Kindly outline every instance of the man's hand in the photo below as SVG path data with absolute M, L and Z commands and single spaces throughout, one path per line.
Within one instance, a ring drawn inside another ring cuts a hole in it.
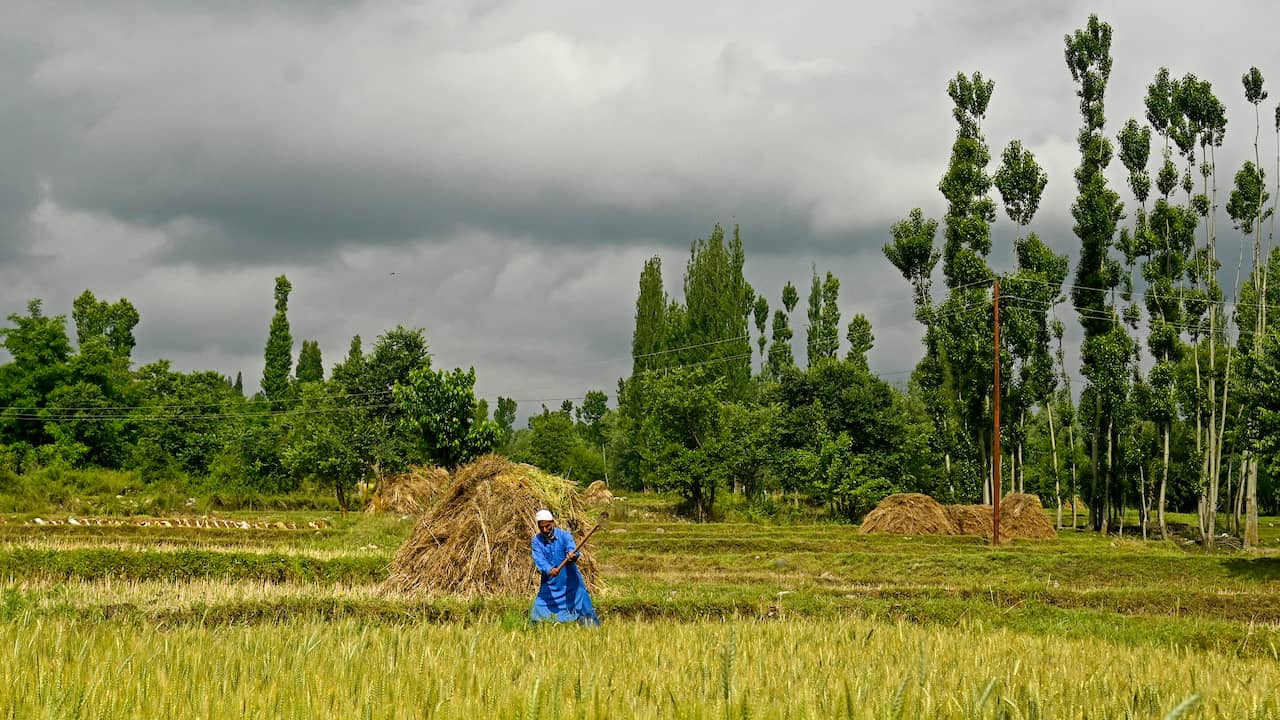
M 560 568 L 553 568 L 548 571 L 548 576 L 553 578 L 558 576 L 560 572 Z
M 576 562 L 579 556 L 578 552 L 576 550 L 570 553 L 566 556 L 567 562 Z

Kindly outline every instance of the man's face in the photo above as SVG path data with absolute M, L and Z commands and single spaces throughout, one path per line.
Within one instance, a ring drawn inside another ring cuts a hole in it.
M 545 536 L 549 536 L 555 526 L 555 520 L 542 520 L 537 522 L 538 530 Z

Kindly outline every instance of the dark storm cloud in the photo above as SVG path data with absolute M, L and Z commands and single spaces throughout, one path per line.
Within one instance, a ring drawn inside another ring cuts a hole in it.
M 251 386 L 259 376 L 274 275 L 287 273 L 297 289 L 291 309 L 295 338 L 319 338 L 330 367 L 357 332 L 368 342 L 396 323 L 424 327 L 441 364 L 478 366 L 482 392 L 532 399 L 606 389 L 626 372 L 636 281 L 644 257 L 661 255 L 668 287 L 677 296 L 690 242 L 717 223 L 742 225 L 751 283 L 774 304 L 788 279 L 805 291 L 812 266 L 841 277 L 844 318 L 863 311 L 876 327 L 872 366 L 887 372 L 911 367 L 921 352 L 907 285 L 879 254 L 892 224 L 917 206 L 935 218 L 945 210 L 938 188 L 955 130 L 945 84 L 958 71 L 981 71 L 998 84 L 984 127 L 995 162 L 1007 141 L 1019 137 L 1043 163 L 1051 181 L 1032 229 L 1062 253 L 1077 249 L 1070 216 L 1079 114 L 1060 43 L 1095 11 L 1115 27 L 1115 66 L 1108 94 L 1109 133 L 1141 112 L 1145 86 L 1159 65 L 1209 78 L 1231 112 L 1227 143 L 1219 157 L 1222 188 L 1251 148 L 1252 113 L 1240 96 L 1239 76 L 1251 63 L 1280 78 L 1280 57 L 1268 49 L 1278 13 L 1269 3 L 1243 2 L 1215 7 L 1212 24 L 1194 4 L 1065 3 L 727 4 L 432 2 L 217 3 L 124 1 L 109 3 L 10 2 L 0 27 L 0 303 L 5 314 L 40 296 L 58 313 L 86 286 L 106 297 L 128 296 L 141 310 L 139 360 L 168 357 L 181 367 L 241 370 Z M 993 266 L 1008 270 L 1013 227 L 1002 215 L 994 231 Z M 1129 202 L 1119 163 L 1112 163 L 1111 182 Z M 793 321 L 802 357 L 803 320 Z

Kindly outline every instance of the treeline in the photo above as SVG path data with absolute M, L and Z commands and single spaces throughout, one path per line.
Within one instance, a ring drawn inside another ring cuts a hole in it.
M 318 342 L 303 339 L 295 364 L 288 312 L 291 283 L 282 275 L 275 282 L 275 309 L 264 352 L 265 362 L 260 393 L 246 397 L 240 372 L 233 379 L 214 371 L 178 372 L 166 359 L 132 368 L 133 332 L 140 315 L 127 298 L 111 303 L 86 291 L 73 302 L 74 347 L 68 335 L 66 316 L 45 316 L 41 300 L 31 300 L 25 314 L 11 314 L 0 335 L 13 361 L 0 367 L 0 475 L 28 473 L 41 468 L 92 468 L 137 470 L 145 483 L 177 480 L 218 490 L 238 488 L 266 494 L 292 492 L 306 483 L 332 488 L 345 511 L 349 492 L 359 482 L 372 482 L 417 462 L 452 467 L 489 450 L 509 435 L 516 414 L 513 401 L 500 400 L 493 420 L 486 405 L 474 397 L 475 370 L 434 370 L 424 331 L 400 326 L 387 330 L 366 350 L 360 336 L 353 337 L 346 356 L 326 376 Z
M 1052 505 L 1079 495 L 1088 507 L 1087 524 L 1104 533 L 1123 525 L 1126 509 L 1137 511 L 1142 529 L 1168 536 L 1167 509 L 1198 512 L 1198 533 L 1209 546 L 1226 529 L 1256 544 L 1258 511 L 1280 511 L 1280 291 L 1270 279 L 1280 268 L 1280 249 L 1274 248 L 1277 185 L 1269 191 L 1259 145 L 1266 89 L 1258 67 L 1243 72 L 1239 94 L 1254 108 L 1253 154 L 1220 189 L 1216 157 L 1226 138 L 1226 107 L 1207 80 L 1158 69 L 1144 96 L 1145 118 L 1128 119 L 1113 136 L 1106 123 L 1105 98 L 1112 67 L 1110 26 L 1095 17 L 1063 41 L 1067 69 L 1076 84 L 1081 122 L 1072 219 L 1080 250 L 1075 269 L 1031 228 L 1049 178 L 1022 141 L 1010 140 L 995 164 L 983 130 L 996 84 L 981 74 L 958 74 L 947 85 L 956 127 L 949 163 L 938 185 L 947 205 L 941 223 L 916 208 L 893 227 L 883 255 L 907 280 L 924 338 L 924 354 L 904 390 L 889 387 L 868 373 L 863 358 L 872 341 L 869 324 L 859 317 L 847 328 L 848 352 L 839 358 L 838 280 L 812 277 L 807 310 L 805 370 L 791 358 L 792 316 L 800 294 L 788 283 L 768 328 L 769 304 L 742 280 L 744 256 L 738 235 L 726 243 L 720 230 L 694 245 L 686 272 L 683 302 L 666 298 L 656 258 L 640 274 L 632 376 L 621 384 L 612 447 L 620 482 L 681 490 L 694 512 L 705 513 L 722 487 L 747 493 L 795 492 L 852 517 L 890 490 L 916 490 L 963 502 L 991 502 L 993 469 L 994 290 L 1000 284 L 1003 488 L 1038 493 Z M 1012 225 L 1014 267 L 1002 271 L 988 264 L 1000 206 Z M 1073 388 L 1065 357 L 1065 322 L 1074 316 L 1082 328 L 1080 387 Z M 1219 220 L 1229 220 L 1240 246 L 1234 274 L 1220 260 Z M 1124 169 L 1130 204 L 1110 186 L 1106 171 L 1116 157 Z M 1276 183 L 1280 178 L 1280 112 L 1275 109 Z M 757 373 L 750 362 L 752 324 L 762 363 Z M 939 262 L 945 290 L 934 291 Z

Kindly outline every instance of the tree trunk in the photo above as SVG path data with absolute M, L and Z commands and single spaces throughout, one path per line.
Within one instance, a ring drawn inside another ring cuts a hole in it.
M 1168 540 L 1168 535 L 1165 512 L 1166 508 L 1166 497 L 1169 473 L 1170 453 L 1170 423 L 1166 422 L 1163 428 L 1163 461 L 1159 492 L 1158 511 L 1159 528 L 1162 540 Z
M 1101 397 L 1095 390 L 1095 416 L 1094 441 L 1091 448 L 1091 468 L 1090 511 L 1091 525 L 1096 532 L 1103 529 L 1101 510 L 1101 499 L 1098 492 L 1099 484 L 1099 448 L 1102 438 L 1102 420 Z
M 1071 498 L 1072 520 L 1072 529 L 1076 530 L 1078 526 L 1078 509 L 1076 500 L 1078 496 L 1078 470 L 1074 442 L 1074 422 L 1067 426 L 1068 432 L 1068 447 L 1070 452 L 1071 462 L 1071 481 L 1069 491 Z
M 1056 517 L 1056 529 L 1062 529 L 1062 520 L 1063 516 L 1062 507 L 1062 501 L 1059 472 L 1059 462 L 1057 449 L 1052 406 L 1050 403 L 1046 403 L 1045 407 L 1047 415 L 1051 446 L 1052 464 L 1054 479 L 1055 496 L 1057 508 Z
M 1258 530 L 1257 484 L 1258 474 L 1258 460 L 1256 454 L 1251 454 L 1248 462 L 1246 500 L 1246 513 L 1244 539 L 1244 547 L 1248 549 L 1254 548 L 1259 544 Z
M 1104 483 L 1103 504 L 1101 515 L 1101 531 L 1104 535 L 1108 533 L 1111 507 L 1111 491 L 1113 475 L 1113 466 L 1114 434 L 1112 421 L 1108 419 L 1106 439 L 1107 445 L 1106 461 L 1107 465 Z

